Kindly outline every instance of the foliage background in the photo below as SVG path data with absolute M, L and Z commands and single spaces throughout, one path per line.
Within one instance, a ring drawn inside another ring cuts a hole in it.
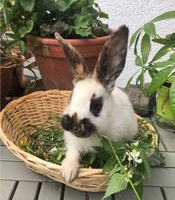
M 125 24 L 129 27 L 130 31 L 130 36 L 140 27 L 145 23 L 149 21 L 153 18 L 165 12 L 175 9 L 175 1 L 173 0 L 149 0 L 145 1 L 141 0 L 115 0 L 111 1 L 105 0 L 96 0 L 103 11 L 108 13 L 109 14 L 109 18 L 108 23 L 109 23 L 109 27 L 115 28 L 121 25 L 121 24 Z M 117 79 L 116 84 L 119 86 L 125 86 L 129 78 L 138 69 L 135 65 L 135 59 L 133 50 L 131 49 L 128 53 L 126 62 L 126 66 L 123 72 L 119 78 Z M 160 28 L 160 32 L 164 35 L 169 32 L 175 32 L 175 26 L 173 28 L 172 23 L 172 19 L 171 22 L 162 22 L 155 28 Z M 149 83 L 150 79 L 148 75 L 147 74 L 146 78 Z M 156 45 L 152 48 L 152 52 L 156 49 Z M 134 78 L 133 82 L 133 84 L 135 80 Z M 175 20 L 174 19 L 174 23 L 175 25 Z

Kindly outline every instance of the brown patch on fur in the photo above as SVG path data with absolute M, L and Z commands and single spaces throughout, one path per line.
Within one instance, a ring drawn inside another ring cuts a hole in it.
M 62 47 L 64 51 L 65 55 L 67 58 L 72 69 L 74 78 L 74 81 L 84 80 L 88 76 L 89 72 L 89 70 L 83 58 L 77 50 L 70 44 L 65 40 L 58 34 L 55 34 L 55 36 L 58 41 Z
M 82 64 L 81 62 L 79 65 L 78 63 L 75 67 L 75 71 L 73 72 L 74 74 L 74 79 L 75 81 L 82 80 L 86 79 L 88 77 L 88 73 L 86 73 L 86 71 L 84 70 L 86 70 Z
M 74 122 L 74 124 L 80 124 L 81 122 L 81 121 L 78 117 L 77 113 L 75 111 L 75 113 L 72 117 L 72 118 Z

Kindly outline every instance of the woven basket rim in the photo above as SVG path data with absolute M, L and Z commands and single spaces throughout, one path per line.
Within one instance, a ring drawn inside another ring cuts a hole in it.
M 105 191 L 106 187 L 106 186 L 95 188 L 92 187 L 88 188 L 80 187 L 81 183 L 81 177 L 82 179 L 87 176 L 91 177 L 92 176 L 96 176 L 98 179 L 98 176 L 104 176 L 104 179 L 108 179 L 108 174 L 110 173 L 104 173 L 102 168 L 80 168 L 78 176 L 73 182 L 69 183 L 65 182 L 63 178 L 61 176 L 59 171 L 60 169 L 60 165 L 49 162 L 39 158 L 21 149 L 16 145 L 7 137 L 7 133 L 3 131 L 2 126 L 2 120 L 3 116 L 8 110 L 12 109 L 14 105 L 20 104 L 24 102 L 26 100 L 31 99 L 35 96 L 39 97 L 41 96 L 55 94 L 59 94 L 61 90 L 54 89 L 56 90 L 40 91 L 34 92 L 18 99 L 14 100 L 7 105 L 0 113 L 0 138 L 1 138 L 3 142 L 12 153 L 20 159 L 25 162 L 25 164 L 34 171 L 36 171 L 31 168 L 31 166 L 36 165 L 41 165 L 43 169 L 48 171 L 50 170 L 54 170 L 58 172 L 59 176 L 59 180 L 53 176 L 49 174 L 47 176 L 55 180 L 63 183 L 74 188 L 78 189 L 82 191 L 87 191 L 94 192 Z M 149 128 L 151 132 L 155 132 L 155 130 L 153 126 L 148 121 L 147 124 L 149 124 Z M 158 139 L 157 134 L 154 134 L 155 138 L 154 139 L 154 144 L 158 146 Z M 71 92 L 68 90 L 62 90 L 61 92 Z M 143 119 L 143 118 L 137 115 L 137 118 Z M 40 172 L 36 170 L 39 174 Z

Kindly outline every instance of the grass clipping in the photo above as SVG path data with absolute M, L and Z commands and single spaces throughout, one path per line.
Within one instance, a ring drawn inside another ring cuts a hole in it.
M 104 171 L 109 173 L 108 187 L 105 194 L 103 198 L 108 198 L 111 194 L 119 192 L 129 187 L 133 190 L 138 200 L 142 199 L 143 189 L 143 181 L 151 176 L 151 165 L 155 166 L 159 166 L 164 164 L 164 159 L 158 150 L 157 146 L 153 145 L 153 135 L 151 134 L 146 121 L 140 118 L 138 121 L 139 128 L 139 132 L 138 137 L 125 143 L 120 143 L 111 141 L 107 136 L 101 136 L 101 140 L 102 146 L 98 147 L 94 147 L 96 151 L 82 156 L 81 167 L 103 168 Z M 26 142 L 20 145 L 20 148 L 27 152 L 47 161 L 57 164 L 61 164 L 61 162 L 64 158 L 65 154 L 65 151 L 63 135 L 63 131 L 58 125 L 54 125 L 47 128 L 43 128 L 42 126 L 31 126 L 34 130 L 33 134 L 29 135 L 26 134 L 27 139 Z

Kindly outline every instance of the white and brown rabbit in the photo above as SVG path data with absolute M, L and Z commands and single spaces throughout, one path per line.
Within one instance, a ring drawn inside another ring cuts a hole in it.
M 81 153 L 92 151 L 94 146 L 100 146 L 100 140 L 97 133 L 105 135 L 115 141 L 123 142 L 135 137 L 138 129 L 137 122 L 132 106 L 126 94 L 115 86 L 115 81 L 124 68 L 127 50 L 128 32 L 128 28 L 125 26 L 121 26 L 118 30 L 113 33 L 102 49 L 93 73 L 90 73 L 81 55 L 66 41 L 56 32 L 55 36 L 62 47 L 71 67 L 73 74 L 73 79 L 74 87 L 72 93 L 70 105 L 66 108 L 61 121 L 62 126 L 64 129 L 64 135 L 66 150 L 66 155 L 61 165 L 61 174 L 67 182 L 71 181 L 77 176 L 79 168 L 79 164 Z

